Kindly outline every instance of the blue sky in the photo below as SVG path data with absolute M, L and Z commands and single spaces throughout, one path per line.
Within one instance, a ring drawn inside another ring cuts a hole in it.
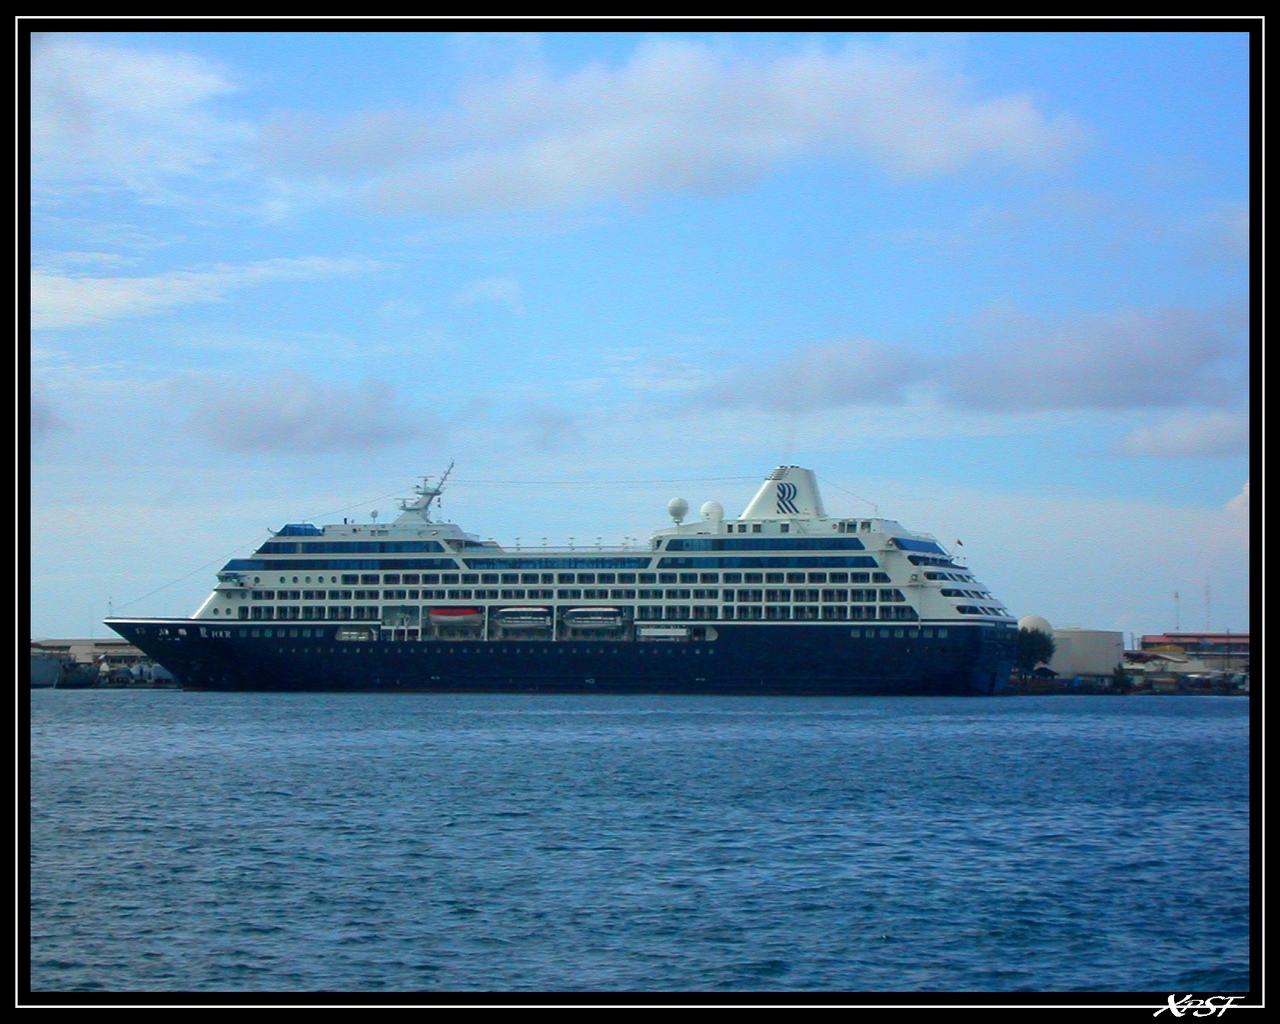
M 1128 633 L 1249 627 L 1248 248 L 1249 189 L 1248 38 L 1244 32 L 843 34 L 49 33 L 32 39 L 31 629 L 34 636 L 105 635 L 105 614 L 189 614 L 210 588 L 215 568 L 287 521 L 391 512 L 416 478 L 457 462 L 443 511 L 467 530 L 506 543 L 617 543 L 664 526 L 667 499 L 717 500 L 736 515 L 766 472 L 783 462 L 815 468 L 833 514 L 879 513 L 954 544 L 1015 614 Z

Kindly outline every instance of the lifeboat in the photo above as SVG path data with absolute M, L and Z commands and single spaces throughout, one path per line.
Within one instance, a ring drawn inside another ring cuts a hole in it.
M 566 626 L 576 629 L 596 629 L 601 630 L 614 629 L 622 625 L 622 614 L 619 609 L 606 607 L 568 609 L 564 614 L 562 620 Z
M 544 607 L 517 607 L 515 608 L 504 608 L 494 612 L 493 616 L 496 622 L 506 627 L 546 627 L 551 625 L 552 621 L 551 609 Z
M 431 609 L 429 616 L 431 622 L 438 625 L 472 625 L 481 623 L 483 619 L 483 613 L 480 609 L 471 607 L 441 607 Z

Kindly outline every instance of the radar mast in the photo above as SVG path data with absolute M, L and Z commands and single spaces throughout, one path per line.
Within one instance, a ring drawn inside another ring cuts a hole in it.
M 432 501 L 441 495 L 445 484 L 456 463 L 452 460 L 435 485 L 430 484 L 431 477 L 427 476 L 422 477 L 422 483 L 415 486 L 416 498 L 412 500 L 405 499 L 401 501 L 401 509 L 407 513 L 417 513 L 423 520 L 430 522 L 429 510 Z

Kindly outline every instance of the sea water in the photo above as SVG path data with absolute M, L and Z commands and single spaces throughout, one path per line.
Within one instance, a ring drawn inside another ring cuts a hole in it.
M 33 991 L 180 992 L 614 992 L 1241 991 L 1249 987 L 1248 699 L 1227 697 L 784 698 L 486 695 L 219 694 L 132 690 L 32 691 L 30 746 L 30 966 Z

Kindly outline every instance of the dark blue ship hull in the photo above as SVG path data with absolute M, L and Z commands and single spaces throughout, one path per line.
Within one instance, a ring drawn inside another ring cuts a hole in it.
M 975 624 L 777 624 L 715 622 L 715 639 L 403 640 L 341 640 L 338 628 L 325 624 L 214 625 L 193 619 L 112 619 L 106 624 L 174 674 L 185 689 L 226 691 L 644 693 L 809 695 L 980 695 L 1007 692 L 1015 654 L 1015 631 L 1004 627 Z

